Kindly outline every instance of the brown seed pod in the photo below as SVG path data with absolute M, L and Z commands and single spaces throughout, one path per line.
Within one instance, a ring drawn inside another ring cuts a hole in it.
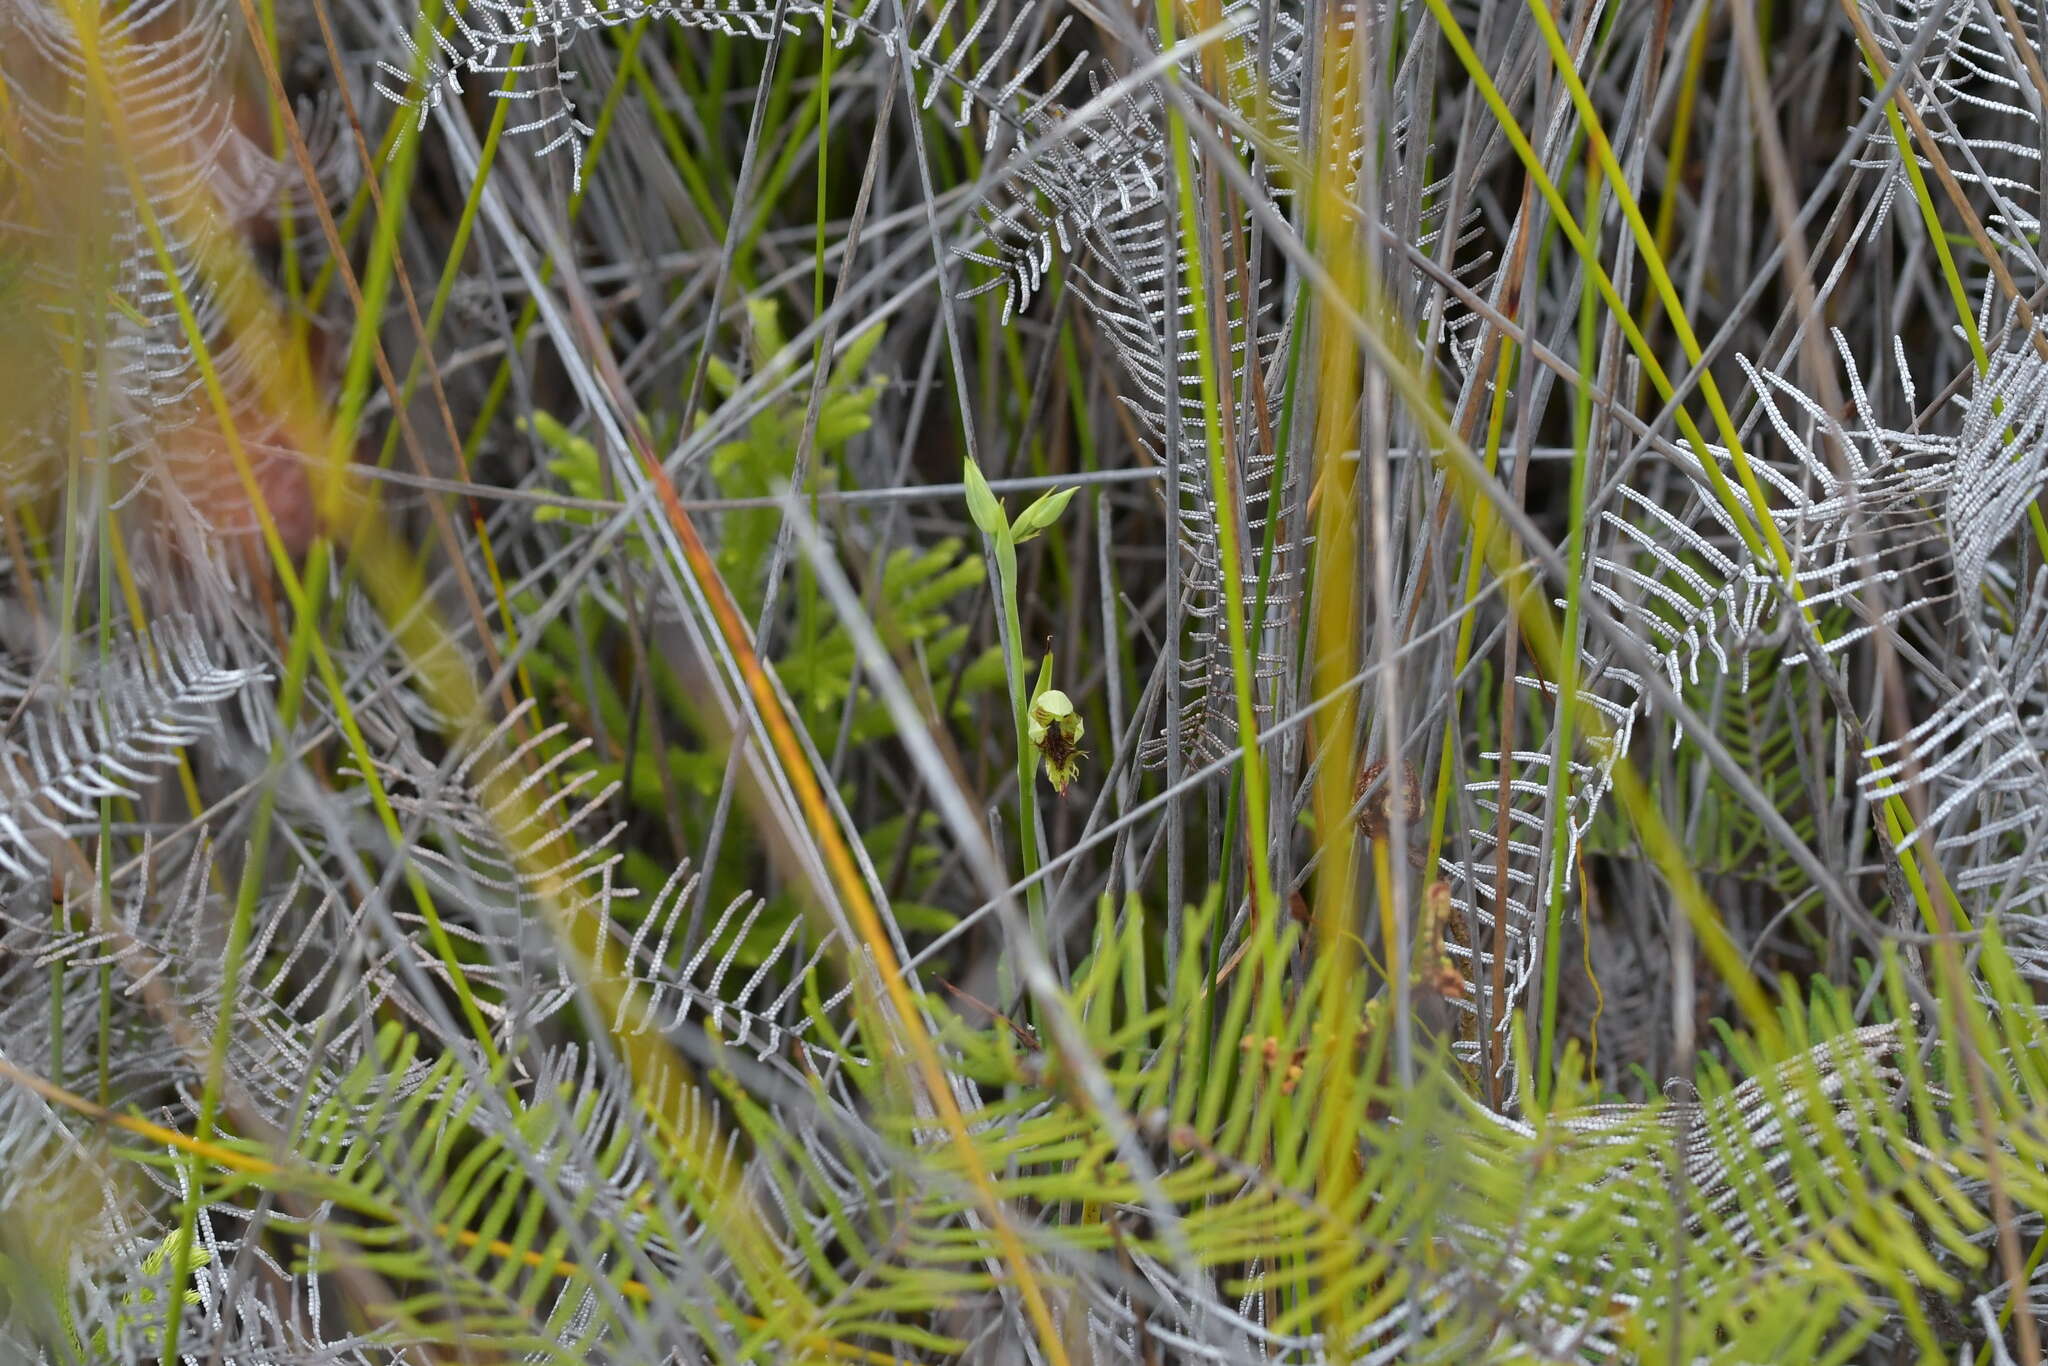
M 1386 769 L 1385 760 L 1375 760 L 1362 769 L 1354 789 L 1354 800 L 1365 798 L 1367 791 L 1378 788 L 1360 811 L 1357 819 L 1359 831 L 1369 839 L 1378 840 L 1386 837 L 1392 825 L 1392 803 L 1394 784 L 1380 781 Z M 1421 791 L 1414 763 L 1403 759 L 1401 772 L 1402 812 L 1404 821 L 1412 827 L 1421 815 Z

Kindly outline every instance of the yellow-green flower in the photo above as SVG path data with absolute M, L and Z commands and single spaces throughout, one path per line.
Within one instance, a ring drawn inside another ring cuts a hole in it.
M 1030 741 L 1042 753 L 1046 775 L 1057 793 L 1062 795 L 1078 774 L 1080 758 L 1085 757 L 1077 745 L 1084 732 L 1084 722 L 1063 690 L 1048 689 L 1040 692 L 1031 705 L 1027 720 L 1027 734 Z

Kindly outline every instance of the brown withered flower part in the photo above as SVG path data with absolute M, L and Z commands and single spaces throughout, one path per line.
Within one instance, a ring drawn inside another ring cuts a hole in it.
M 1364 798 L 1370 789 L 1378 788 L 1357 816 L 1359 831 L 1369 839 L 1378 840 L 1386 837 L 1392 826 L 1392 803 L 1394 784 L 1381 781 L 1386 769 L 1385 760 L 1375 760 L 1361 770 L 1354 789 L 1354 800 Z M 1403 759 L 1401 772 L 1402 812 L 1404 821 L 1412 827 L 1421 818 L 1421 788 L 1413 762 Z
M 1455 915 L 1449 886 L 1440 880 L 1429 884 L 1423 894 L 1423 913 L 1415 975 L 1417 986 L 1448 999 L 1462 999 L 1466 994 L 1465 980 L 1450 956 L 1447 945 Z

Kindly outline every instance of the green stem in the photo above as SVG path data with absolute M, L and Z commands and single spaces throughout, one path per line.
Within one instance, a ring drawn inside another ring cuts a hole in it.
M 1573 396 L 1573 457 L 1570 485 L 1563 636 L 1558 684 L 1560 696 L 1577 695 L 1586 505 L 1592 417 L 1592 389 L 1597 376 L 1597 295 L 1583 285 L 1580 291 L 1578 354 L 1580 382 Z M 1554 820 L 1552 861 L 1548 880 L 1538 1061 L 1534 1082 L 1543 1103 L 1552 1097 L 1562 934 L 1571 844 L 1566 784 L 1573 750 L 1573 708 L 1560 706 L 1557 713 L 1557 735 L 1551 761 L 1548 801 Z M 1601 196 L 1601 168 L 1595 163 L 1588 165 L 1584 230 L 1597 252 Z
M 999 585 L 1007 637 L 1006 667 L 1016 740 L 1021 877 L 1028 879 L 1040 869 L 1035 780 L 1036 752 L 1028 737 L 1028 700 L 1017 593 L 1018 576 L 1015 544 L 1007 529 L 994 537 Z M 1028 913 L 1033 933 L 1042 937 L 1047 927 L 1043 883 L 1034 880 L 1026 889 Z

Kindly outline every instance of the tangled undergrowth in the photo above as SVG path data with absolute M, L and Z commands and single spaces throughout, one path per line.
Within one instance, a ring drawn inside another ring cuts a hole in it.
M 2034 0 L 1193 0 L 737 0 L 0 0 L 0 1361 L 46 1363 L 749 1362 L 2040 1361 L 2048 1268 L 2048 273 L 2041 256 L 2048 17 Z

